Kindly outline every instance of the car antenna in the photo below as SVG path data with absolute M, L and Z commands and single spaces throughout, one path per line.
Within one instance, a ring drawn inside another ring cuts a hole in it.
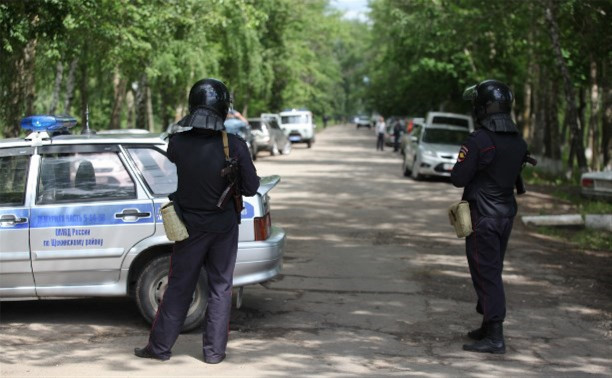
M 81 131 L 81 135 L 91 135 L 95 134 L 95 131 L 91 130 L 89 124 L 89 110 L 88 105 L 86 105 L 85 120 L 85 124 L 83 130 Z

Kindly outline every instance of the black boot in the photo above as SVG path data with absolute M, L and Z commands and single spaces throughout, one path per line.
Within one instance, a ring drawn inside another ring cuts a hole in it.
M 486 336 L 482 339 L 472 344 L 467 344 L 463 345 L 463 350 L 482 353 L 505 354 L 505 346 L 503 334 L 503 327 L 501 322 L 486 323 Z
M 484 321 L 483 321 L 480 327 L 480 328 L 472 330 L 467 333 L 467 335 L 470 339 L 477 340 L 482 340 L 486 335 L 486 329 Z

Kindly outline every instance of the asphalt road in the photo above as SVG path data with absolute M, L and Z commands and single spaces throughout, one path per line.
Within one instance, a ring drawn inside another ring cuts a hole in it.
M 446 216 L 446 207 L 462 193 L 444 180 L 414 181 L 401 175 L 401 159 L 389 149 L 376 152 L 373 131 L 346 126 L 333 126 L 318 134 L 312 149 L 297 144 L 289 156 L 269 157 L 262 153 L 256 163 L 260 175 L 280 174 L 283 182 L 272 191 L 272 221 L 286 229 L 288 236 L 282 277 L 265 286 L 246 287 L 243 308 L 233 311 L 227 360 L 217 366 L 202 363 L 200 333 L 181 334 L 168 362 L 138 359 L 131 354 L 134 347 L 146 345 L 148 326 L 141 318 L 134 303 L 124 298 L 20 302 L 2 302 L 0 313 L 0 376 L 5 377 L 52 377 L 87 376 L 172 377 L 197 376 L 300 377 L 408 376 L 447 377 L 612 376 L 612 251 L 582 251 L 549 238 L 534 235 L 517 222 L 506 256 L 505 275 L 508 311 L 505 329 L 508 353 L 494 356 L 463 352 L 466 331 L 480 324 L 464 252 L 463 240 L 456 239 Z M 530 210 L 541 208 L 548 196 L 530 192 L 521 201 Z

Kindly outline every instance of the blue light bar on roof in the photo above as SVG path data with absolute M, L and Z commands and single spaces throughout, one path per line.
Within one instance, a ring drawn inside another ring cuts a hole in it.
M 76 125 L 77 121 L 72 117 L 68 115 L 34 115 L 26 117 L 21 120 L 21 128 L 34 131 L 47 131 L 47 132 L 70 128 Z

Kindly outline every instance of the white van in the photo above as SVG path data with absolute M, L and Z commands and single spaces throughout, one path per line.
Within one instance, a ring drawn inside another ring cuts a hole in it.
M 313 120 L 312 112 L 305 110 L 300 110 L 292 109 L 280 113 L 281 121 L 281 127 L 285 132 L 292 143 L 306 143 L 309 149 L 315 140 L 315 127 Z

